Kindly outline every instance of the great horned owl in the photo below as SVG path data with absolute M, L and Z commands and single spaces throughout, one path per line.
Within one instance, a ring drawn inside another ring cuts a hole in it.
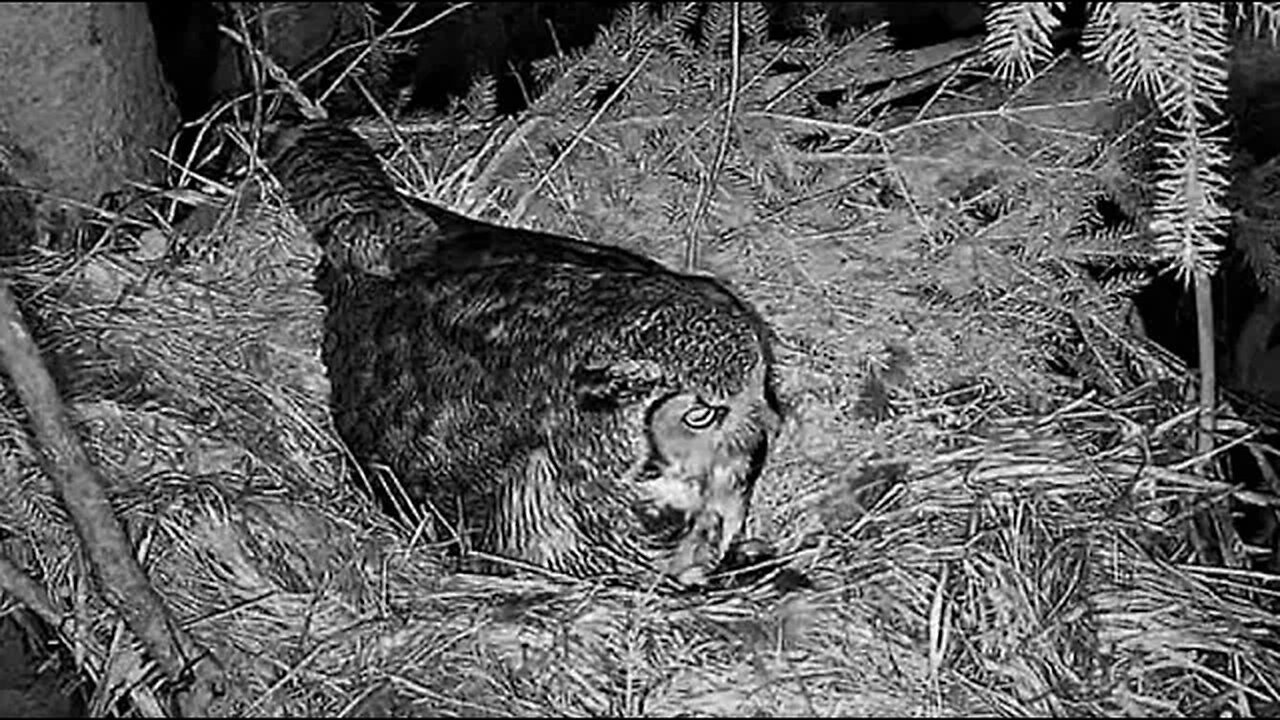
M 474 549 L 579 576 L 657 569 L 687 583 L 700 583 L 721 561 L 744 525 L 750 499 L 780 417 L 767 329 L 756 312 L 714 279 L 684 275 L 622 249 L 473 220 L 396 192 L 371 148 L 348 128 L 316 122 L 277 133 L 267 163 L 324 254 L 316 281 L 328 309 L 323 354 L 332 384 L 331 406 L 337 430 L 359 461 L 393 468 L 409 497 L 427 505 L 441 532 Z

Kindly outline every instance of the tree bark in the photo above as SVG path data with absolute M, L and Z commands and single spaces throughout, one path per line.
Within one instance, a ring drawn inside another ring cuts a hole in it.
M 126 179 L 141 180 L 158 175 L 161 165 L 148 153 L 149 148 L 164 148 L 178 123 L 177 111 L 161 72 L 145 3 L 0 3 L 0 112 L 0 148 L 25 154 L 30 162 L 25 172 L 10 172 L 21 185 L 41 192 L 42 207 L 61 198 L 97 205 L 105 194 L 126 187 Z
M 79 215 L 79 206 L 101 204 L 105 195 L 128 186 L 126 180 L 144 180 L 158 176 L 161 166 L 149 150 L 165 147 L 177 124 L 177 111 L 162 77 L 145 3 L 0 3 L 0 140 L 0 177 L 9 188 L 0 201 L 0 248 L 14 252 L 42 239 L 29 226 L 43 227 L 53 214 Z M 138 564 L 131 543 L 105 495 L 100 477 L 70 427 L 60 398 L 5 281 L 0 281 L 0 360 L 24 404 L 46 468 L 72 520 L 101 595 L 131 629 L 172 683 L 183 715 L 206 715 L 225 685 L 221 668 L 176 622 Z M 4 564 L 6 587 L 14 586 L 10 565 Z

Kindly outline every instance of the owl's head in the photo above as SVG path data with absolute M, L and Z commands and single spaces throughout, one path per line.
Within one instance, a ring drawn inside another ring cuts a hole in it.
M 770 408 L 714 404 L 691 393 L 680 393 L 662 399 L 653 406 L 647 426 L 651 453 L 641 466 L 635 480 L 639 498 L 634 510 L 643 532 L 642 545 L 654 566 L 685 584 L 700 585 L 720 563 L 744 527 L 755 483 L 763 470 L 776 420 Z
M 630 363 L 626 369 L 648 392 L 628 397 L 618 392 L 627 383 L 616 381 L 610 386 L 611 398 L 624 400 L 616 410 L 627 416 L 626 426 L 640 430 L 632 434 L 632 464 L 619 483 L 631 500 L 629 541 L 649 566 L 688 585 L 701 585 L 720 564 L 745 526 L 754 487 L 765 466 L 770 443 L 780 426 L 781 412 L 772 384 L 771 369 L 764 355 L 735 393 L 723 396 L 708 388 L 679 387 L 659 382 L 643 383 L 660 375 L 657 369 L 647 375 L 635 373 L 642 364 Z

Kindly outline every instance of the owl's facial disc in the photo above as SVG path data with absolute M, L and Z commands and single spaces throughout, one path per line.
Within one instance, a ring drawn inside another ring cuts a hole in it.
M 744 524 L 754 483 L 763 468 L 770 433 L 753 406 L 736 397 L 728 404 L 716 405 L 690 393 L 669 395 L 650 406 L 646 422 L 650 454 L 637 479 L 640 498 L 634 508 L 648 549 L 658 569 L 686 584 L 700 585 L 721 560 Z

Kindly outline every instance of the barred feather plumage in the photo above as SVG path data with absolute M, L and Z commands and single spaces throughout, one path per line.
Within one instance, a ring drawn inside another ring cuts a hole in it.
M 389 465 L 416 501 L 429 502 L 449 529 L 478 549 L 574 574 L 610 573 L 643 564 L 689 581 L 700 581 L 724 555 L 743 526 L 748 503 L 779 417 L 768 329 L 754 310 L 715 279 L 678 274 L 647 258 L 614 247 L 484 223 L 396 193 L 370 148 L 350 130 L 316 123 L 282 132 L 269 164 L 325 255 L 317 281 L 327 307 L 324 359 L 330 374 L 334 424 L 359 461 Z M 657 508 L 677 519 L 676 542 L 653 544 L 643 508 Z

